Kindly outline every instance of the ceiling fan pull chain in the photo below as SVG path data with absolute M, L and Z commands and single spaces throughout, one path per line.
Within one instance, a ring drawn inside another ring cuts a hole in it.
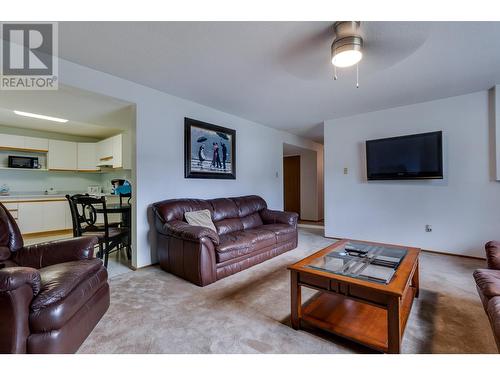
M 334 80 L 337 80 L 337 73 L 335 65 L 334 68 Z
M 359 64 L 356 64 L 356 88 L 359 88 Z

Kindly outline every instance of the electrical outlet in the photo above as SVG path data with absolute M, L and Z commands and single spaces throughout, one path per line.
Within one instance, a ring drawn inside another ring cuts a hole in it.
M 348 168 L 346 167 L 344 167 L 343 171 L 344 175 L 347 175 L 348 173 Z
M 425 226 L 425 231 L 428 232 L 432 232 L 432 226 L 428 224 L 426 225 Z

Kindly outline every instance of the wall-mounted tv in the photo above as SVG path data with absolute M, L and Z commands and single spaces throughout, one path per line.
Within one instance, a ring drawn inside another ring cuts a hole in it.
M 442 131 L 425 133 L 366 141 L 367 180 L 400 180 L 423 179 L 443 179 L 442 148 Z

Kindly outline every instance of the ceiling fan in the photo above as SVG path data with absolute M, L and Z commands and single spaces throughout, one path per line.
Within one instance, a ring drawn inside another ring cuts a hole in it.
M 358 76 L 361 71 L 369 76 L 379 74 L 400 62 L 418 50 L 426 41 L 433 26 L 428 22 L 410 22 L 344 21 L 326 22 L 308 22 L 291 24 L 287 30 L 288 41 L 278 51 L 278 60 L 288 73 L 302 80 L 324 82 L 326 77 L 337 79 L 341 74 L 344 78 Z
M 337 68 L 344 68 L 356 65 L 356 87 L 359 88 L 359 67 L 358 65 L 363 56 L 363 39 L 360 33 L 361 21 L 338 21 L 333 26 L 335 37 L 331 46 L 331 61 L 334 67 L 334 80 L 337 80 Z

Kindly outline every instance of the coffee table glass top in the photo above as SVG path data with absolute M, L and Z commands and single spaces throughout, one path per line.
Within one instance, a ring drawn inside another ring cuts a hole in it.
M 381 245 L 376 245 L 357 242 L 353 241 L 349 241 L 343 245 L 334 249 L 322 257 L 315 259 L 309 264 L 306 267 L 318 270 L 378 283 L 388 284 L 394 275 L 399 265 L 407 253 L 405 248 L 388 247 Z

